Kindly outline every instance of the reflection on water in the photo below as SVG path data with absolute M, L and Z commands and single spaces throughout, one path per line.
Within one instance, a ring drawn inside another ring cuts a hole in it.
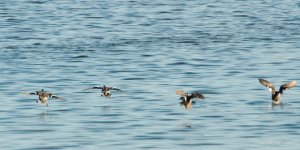
M 106 112 L 111 112 L 112 110 L 112 106 L 102 106 L 102 110 Z
M 49 118 L 48 111 L 45 112 L 41 113 L 40 113 L 38 117 L 40 121 L 47 121 Z
M 183 126 L 187 128 L 191 128 L 192 126 L 192 124 L 190 123 L 184 123 Z
M 285 107 L 289 107 L 292 105 L 288 103 L 280 102 L 282 103 L 278 104 L 271 103 L 271 108 L 274 109 L 279 108 L 284 109 Z

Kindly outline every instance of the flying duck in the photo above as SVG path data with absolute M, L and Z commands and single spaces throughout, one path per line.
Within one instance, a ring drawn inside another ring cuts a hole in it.
M 176 94 L 181 96 L 180 99 L 181 100 L 182 100 L 180 104 L 184 106 L 187 109 L 191 109 L 192 105 L 192 103 L 195 103 L 191 100 L 194 98 L 199 99 L 203 99 L 205 98 L 201 93 L 196 91 L 194 92 L 190 95 L 182 90 L 176 90 Z
M 38 98 L 36 102 L 38 103 L 39 102 L 42 104 L 46 104 L 47 107 L 48 105 L 48 98 L 52 98 L 59 99 L 63 100 L 65 98 L 59 97 L 51 93 L 44 91 L 44 89 L 40 90 L 42 91 L 38 91 L 30 93 L 26 93 L 24 94 L 34 95 L 38 95 Z
M 272 94 L 272 103 L 277 105 L 281 103 L 281 95 L 282 95 L 284 90 L 292 88 L 296 86 L 296 81 L 292 81 L 284 84 L 280 86 L 279 91 L 277 91 L 275 90 L 275 86 L 270 82 L 264 79 L 261 79 L 260 77 L 259 81 L 263 86 L 267 87 Z
M 117 88 L 113 87 L 108 87 L 104 85 L 102 87 L 100 86 L 96 86 L 89 88 L 83 90 L 94 89 L 101 89 L 102 94 L 101 95 L 101 96 L 110 97 L 111 95 L 110 90 L 114 90 L 122 92 L 125 92 Z

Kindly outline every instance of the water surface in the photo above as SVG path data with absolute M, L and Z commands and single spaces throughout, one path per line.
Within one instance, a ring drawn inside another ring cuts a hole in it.
M 300 3 L 293 1 L 265 1 L 255 0 L 250 2 L 237 0 L 219 1 L 140 1 L 52 0 L 31 0 L 27 1 L 5 0 L 0 2 L 0 64 L 1 68 L 0 89 L 1 105 L 0 114 L 0 149 L 163 149 L 299 149 L 300 121 L 299 116 L 300 110 L 299 87 L 284 91 L 283 106 L 271 107 L 270 93 L 258 83 L 258 78 L 266 78 L 278 87 L 282 84 L 291 80 L 300 81 L 299 75 L 300 37 Z M 190 110 L 186 110 L 179 105 L 179 97 L 174 92 L 178 89 L 189 91 L 199 90 L 206 96 L 205 100 L 196 102 Z M 36 97 L 20 93 L 40 90 L 43 88 L 67 99 L 63 101 L 51 99 L 48 107 L 35 103 Z M 81 91 L 86 88 L 104 84 L 120 88 L 127 93 L 116 92 L 109 98 L 101 97 L 98 90 Z

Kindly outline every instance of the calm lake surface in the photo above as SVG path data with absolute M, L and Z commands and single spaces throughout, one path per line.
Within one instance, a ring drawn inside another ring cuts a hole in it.
M 0 113 L 0 150 L 20 149 L 24 150 L 41 149 L 209 149 L 273 149 L 300 149 L 300 87 L 284 91 L 283 106 L 271 107 L 271 95 L 266 88 L 259 84 L 258 78 L 264 78 L 274 83 L 277 88 L 284 83 L 293 80 L 300 82 L 300 3 L 292 0 L 283 1 L 259 0 L 248 1 L 236 0 L 191 1 L 169 0 L 140 1 L 128 0 L 4 0 L 0 3 L 0 77 L 0 96 L 1 100 Z M 179 96 L 174 93 L 178 88 L 187 91 L 201 91 L 207 99 L 196 102 L 190 110 L 185 110 L 179 103 Z M 35 102 L 38 96 L 21 94 L 25 92 L 33 92 L 42 89 L 52 92 L 58 96 L 65 97 L 64 101 L 51 99 L 48 107 Z M 101 97 L 98 90 L 82 90 L 90 87 L 104 84 L 122 89 L 127 93 L 113 91 L 110 98 Z

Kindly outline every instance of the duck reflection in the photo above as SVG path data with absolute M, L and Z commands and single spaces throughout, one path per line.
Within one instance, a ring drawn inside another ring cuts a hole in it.
M 45 111 L 45 112 L 39 114 L 38 117 L 41 121 L 47 121 L 49 117 L 48 112 L 49 111 Z
M 106 112 L 111 112 L 112 110 L 112 106 L 102 106 L 102 110 Z
M 192 124 L 190 123 L 185 122 L 187 123 L 183 123 L 183 126 L 186 128 L 191 128 L 192 126 Z

